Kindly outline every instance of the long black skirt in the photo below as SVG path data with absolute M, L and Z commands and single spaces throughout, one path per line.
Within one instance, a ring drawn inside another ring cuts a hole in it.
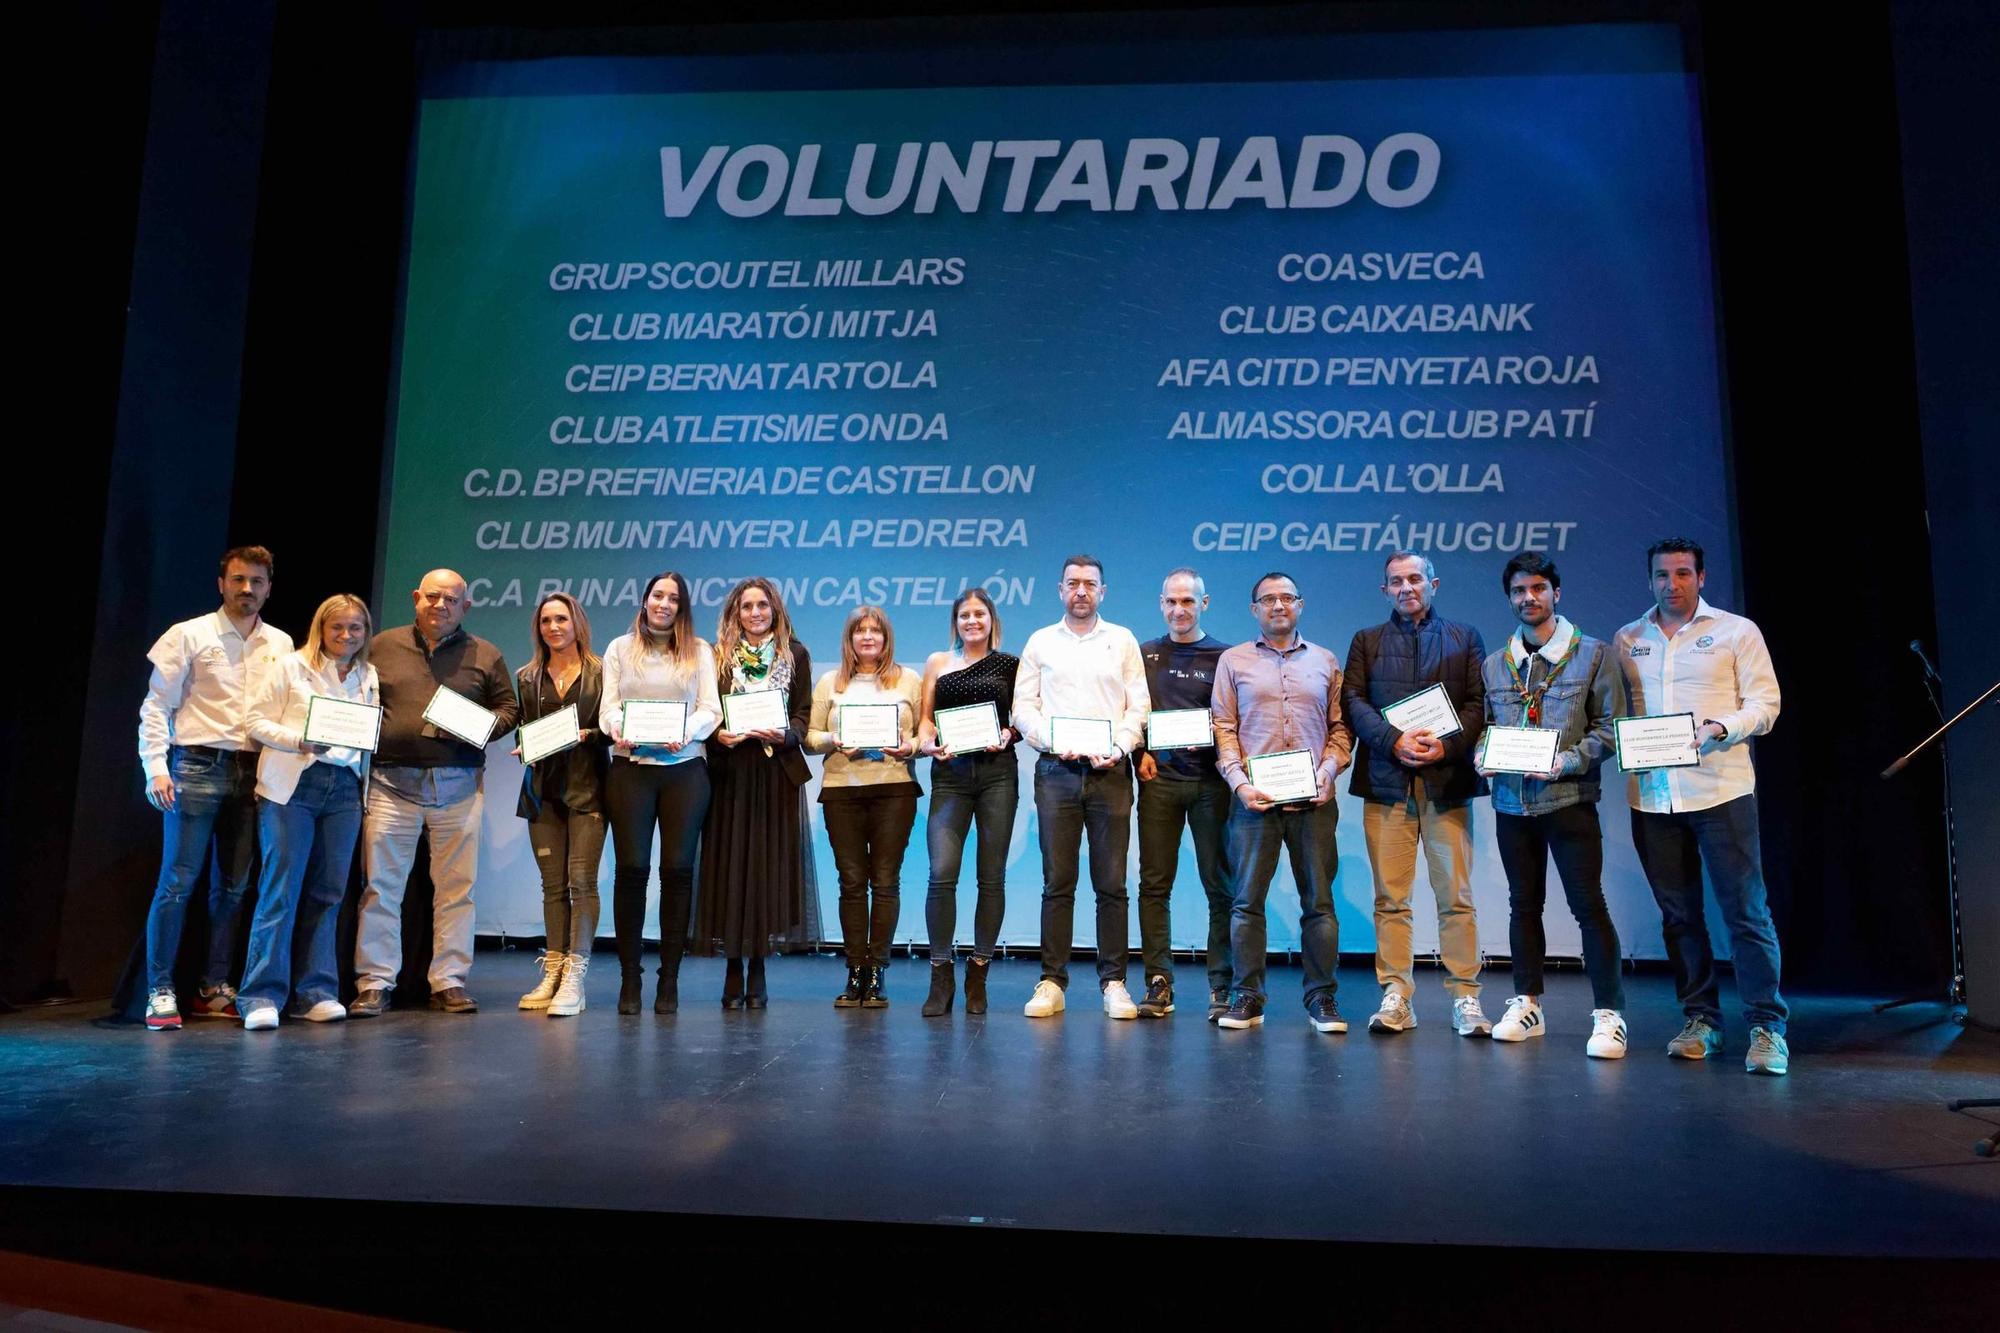
M 734 748 L 713 743 L 705 748 L 712 788 L 699 859 L 699 877 L 690 948 L 699 954 L 745 957 L 815 948 L 822 932 L 804 792 L 787 778 L 777 757 L 765 755 L 763 744 L 748 739 Z

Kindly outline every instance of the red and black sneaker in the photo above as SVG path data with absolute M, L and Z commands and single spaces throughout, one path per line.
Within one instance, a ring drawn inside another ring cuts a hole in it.
M 188 1008 L 187 1016 L 198 1019 L 224 1019 L 233 1020 L 240 1017 L 237 991 L 226 982 L 214 986 L 202 985 L 198 990 L 197 997 Z

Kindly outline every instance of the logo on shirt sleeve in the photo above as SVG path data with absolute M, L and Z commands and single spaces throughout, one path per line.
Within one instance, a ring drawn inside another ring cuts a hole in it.
M 1631 658 L 1639 658 L 1652 654 L 1652 644 L 1634 644 L 1629 648 L 1628 653 Z

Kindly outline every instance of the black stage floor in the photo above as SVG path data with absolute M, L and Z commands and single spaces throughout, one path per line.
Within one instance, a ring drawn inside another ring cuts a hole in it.
M 615 1015 L 616 966 L 605 956 L 581 1017 L 557 1021 L 511 1007 L 534 973 L 530 954 L 481 952 L 473 972 L 474 1018 L 402 1010 L 377 1020 L 246 1034 L 232 1023 L 192 1024 L 178 1035 L 98 1028 L 81 1007 L 0 1017 L 0 1184 L 673 1212 L 1153 1234 L 1345 1239 L 1384 1243 L 1696 1251 L 1741 1254 L 2000 1257 L 2000 1163 L 1969 1151 L 1985 1128 L 1944 1101 L 2000 1093 L 2000 1041 L 1952 1026 L 1936 1007 L 1872 1015 L 1860 1000 L 1817 997 L 1797 1002 L 1790 1078 L 1751 1078 L 1742 1071 L 1743 1028 L 1732 1017 L 1727 1055 L 1701 1066 L 1666 1059 L 1662 1048 L 1680 1022 L 1664 977 L 1629 977 L 1633 1054 L 1621 1063 L 1586 1060 L 1588 987 L 1574 972 L 1550 977 L 1551 1037 L 1510 1047 L 1453 1035 L 1437 972 L 1421 972 L 1418 1031 L 1376 1038 L 1362 1028 L 1376 991 L 1366 970 L 1341 971 L 1348 1036 L 1318 1036 L 1302 1021 L 1296 969 L 1273 970 L 1273 1010 L 1262 1030 L 1224 1033 L 1203 1023 L 1196 964 L 1186 1006 L 1164 1023 L 1106 1021 L 1083 968 L 1066 1016 L 1030 1022 L 1018 1012 L 1037 975 L 1030 961 L 996 963 L 991 1015 L 921 1019 L 924 964 L 898 960 L 887 1011 L 834 1011 L 843 966 L 834 958 L 774 959 L 768 1012 L 721 1012 L 719 961 L 689 960 L 678 1017 Z M 1495 1018 L 1508 990 L 1500 972 L 1485 997 Z

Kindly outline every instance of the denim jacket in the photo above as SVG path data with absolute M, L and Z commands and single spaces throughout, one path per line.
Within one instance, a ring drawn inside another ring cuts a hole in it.
M 1572 658 L 1555 677 L 1542 698 L 1540 726 L 1560 731 L 1557 756 L 1563 776 L 1550 782 L 1515 774 L 1489 775 L 1494 810 L 1511 815 L 1537 816 L 1580 803 L 1598 801 L 1600 794 L 1599 769 L 1615 750 L 1613 721 L 1627 710 L 1623 677 L 1605 642 L 1583 635 Z M 1512 681 L 1507 658 L 1521 646 L 1518 633 L 1484 661 L 1482 670 L 1488 725 L 1526 727 L 1527 706 Z M 1549 644 L 1558 654 L 1573 632 L 1568 622 L 1559 618 Z

